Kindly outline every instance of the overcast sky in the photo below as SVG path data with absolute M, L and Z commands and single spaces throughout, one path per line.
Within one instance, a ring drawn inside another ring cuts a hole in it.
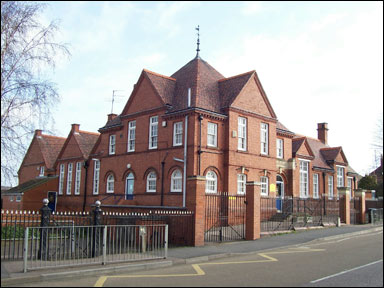
M 111 110 L 112 90 L 118 90 L 113 112 L 120 115 L 143 68 L 169 76 L 195 57 L 196 51 L 196 26 L 200 24 L 200 56 L 227 78 L 255 69 L 265 91 L 280 121 L 293 132 L 317 138 L 317 123 L 327 122 L 329 127 L 329 146 L 342 146 L 350 165 L 357 171 L 363 174 L 371 170 L 374 163 L 374 154 L 371 146 L 376 128 L 383 111 L 383 2 L 168 2 L 75 2 L 50 2 L 41 20 L 47 23 L 54 19 L 60 19 L 60 33 L 56 40 L 69 43 L 72 55 L 70 59 L 57 59 L 58 64 L 51 78 L 57 85 L 62 99 L 54 111 L 55 124 L 53 131 L 57 136 L 67 137 L 73 123 L 79 123 L 82 130 L 95 132 L 104 125 Z

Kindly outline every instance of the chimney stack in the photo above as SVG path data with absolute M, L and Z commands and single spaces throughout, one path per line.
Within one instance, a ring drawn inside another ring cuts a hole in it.
M 318 123 L 318 129 L 317 127 L 318 134 L 318 138 L 322 143 L 327 144 L 328 144 L 328 123 Z
M 37 136 L 41 137 L 42 135 L 42 130 L 38 129 L 36 129 L 35 132 L 35 136 Z
M 117 116 L 117 114 L 116 114 L 110 113 L 112 114 L 108 114 L 108 121 L 110 121 L 116 118 Z
M 74 133 L 79 133 L 79 128 L 80 124 L 72 124 L 72 128 L 71 132 Z

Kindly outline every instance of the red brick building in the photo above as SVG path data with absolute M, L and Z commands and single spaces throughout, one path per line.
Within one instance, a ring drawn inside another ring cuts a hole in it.
M 318 139 L 296 135 L 279 122 L 255 71 L 226 78 L 198 56 L 170 76 L 161 75 L 144 69 L 141 74 L 126 105 L 120 115 L 110 114 L 105 125 L 99 129 L 100 135 L 79 130 L 79 124 L 73 124 L 72 129 L 54 163 L 54 169 L 59 177 L 57 206 L 72 210 L 89 210 L 96 200 L 101 200 L 104 207 L 124 208 L 137 205 L 144 206 L 187 207 L 187 177 L 197 175 L 205 176 L 205 193 L 227 191 L 231 194 L 245 194 L 247 181 L 261 182 L 261 196 L 320 197 L 325 194 L 329 197 L 337 197 L 337 186 L 357 187 L 355 172 L 350 167 L 341 147 L 329 147 L 327 143 L 327 123 L 318 123 Z M 197 207 L 188 207 L 193 210 Z
M 36 130 L 34 136 L 18 171 L 19 184 L 22 184 L 30 180 L 32 180 L 38 177 L 42 177 L 56 174 L 54 164 L 61 149 L 63 145 L 66 140 L 66 138 L 48 135 L 42 133 L 42 130 Z
M 79 211 L 84 210 L 85 196 L 87 193 L 86 188 L 89 153 L 94 146 L 99 136 L 99 133 L 88 132 L 79 130 L 80 124 L 72 124 L 71 130 L 54 164 L 54 168 L 58 177 L 57 198 L 57 204 L 61 211 Z

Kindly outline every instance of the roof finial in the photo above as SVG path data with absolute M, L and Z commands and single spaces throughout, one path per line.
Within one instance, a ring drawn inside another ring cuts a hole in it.
M 199 47 L 200 43 L 199 36 L 200 36 L 199 31 L 200 30 L 199 26 L 199 24 L 197 28 L 194 28 L 198 31 L 197 33 L 198 37 L 197 42 L 197 47 L 196 52 L 197 50 L 196 58 L 199 58 L 199 51 L 200 51 Z

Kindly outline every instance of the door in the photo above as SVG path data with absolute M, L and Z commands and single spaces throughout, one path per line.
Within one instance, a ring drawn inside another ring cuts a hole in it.
M 131 200 L 133 199 L 134 187 L 134 175 L 131 173 L 130 172 L 126 179 L 126 185 L 125 189 L 126 191 L 126 200 Z
M 276 198 L 276 207 L 278 211 L 282 211 L 282 204 L 284 196 L 284 183 L 283 178 L 279 175 L 277 175 L 276 182 L 277 189 Z

